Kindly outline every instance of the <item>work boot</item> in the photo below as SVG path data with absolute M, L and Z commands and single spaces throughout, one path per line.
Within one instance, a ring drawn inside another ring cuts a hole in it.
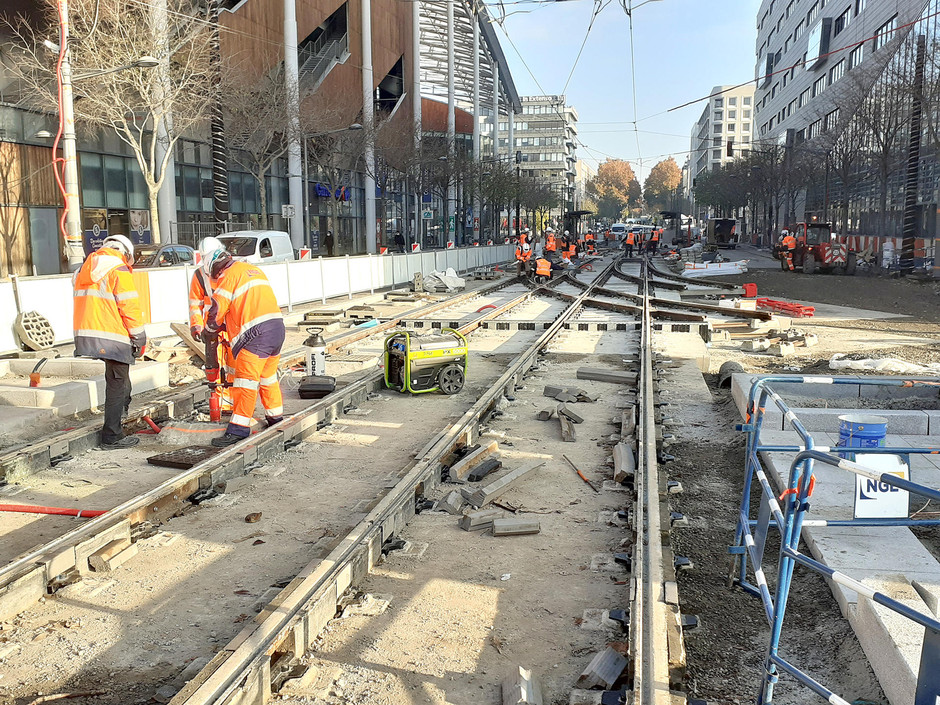
M 271 427 L 283 421 L 283 417 L 279 416 L 280 417 L 267 417 L 265 418 L 267 426 Z
M 237 443 L 244 439 L 241 437 L 230 433 L 226 433 L 222 436 L 211 440 L 211 445 L 215 447 L 228 447 Z
M 140 440 L 138 436 L 128 435 L 110 442 L 101 441 L 100 445 L 101 449 L 110 450 L 129 448 L 137 445 Z

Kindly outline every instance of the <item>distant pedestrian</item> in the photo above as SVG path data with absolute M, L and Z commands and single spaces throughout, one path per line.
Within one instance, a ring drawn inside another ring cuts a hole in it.
M 324 239 L 324 243 L 327 249 L 327 253 L 328 257 L 334 257 L 334 238 L 332 230 L 328 230 L 325 238 Z
M 402 234 L 400 231 L 396 231 L 394 238 L 394 242 L 400 254 L 405 252 L 405 242 Z

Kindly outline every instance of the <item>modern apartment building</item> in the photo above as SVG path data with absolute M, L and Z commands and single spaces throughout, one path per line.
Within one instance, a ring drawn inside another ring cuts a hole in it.
M 691 173 L 693 178 L 703 172 L 713 170 L 741 155 L 751 148 L 754 130 L 754 86 L 750 84 L 741 87 L 727 86 L 715 86 L 699 119 L 693 126 L 691 138 Z
M 890 48 L 906 34 L 906 25 L 920 16 L 926 4 L 924 0 L 763 0 L 757 18 L 755 121 L 755 139 L 776 143 L 791 128 L 797 142 L 812 138 L 835 125 L 839 117 L 840 103 L 845 101 L 844 93 L 831 89 L 854 71 L 873 80 L 890 56 Z
M 513 149 L 509 149 L 510 153 L 521 152 L 520 174 L 524 177 L 530 177 L 557 189 L 561 198 L 571 204 L 576 184 L 576 145 L 578 113 L 574 107 L 566 104 L 566 97 L 562 95 L 521 96 L 522 113 L 511 122 L 501 120 L 499 124 L 499 146 L 508 146 L 511 134 Z

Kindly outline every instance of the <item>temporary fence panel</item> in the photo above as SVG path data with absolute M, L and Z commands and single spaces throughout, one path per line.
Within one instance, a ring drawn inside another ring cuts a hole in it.
M 71 274 L 54 276 L 18 278 L 19 298 L 22 312 L 37 311 L 49 320 L 54 332 L 56 343 L 73 340 L 73 312 L 72 299 L 73 291 Z M 15 308 L 11 308 L 11 325 L 15 316 Z
M 940 622 L 932 615 L 919 612 L 855 579 L 801 553 L 799 547 L 803 527 L 869 527 L 938 526 L 939 520 L 906 518 L 883 519 L 862 518 L 848 519 L 807 518 L 815 484 L 814 465 L 819 463 L 939 502 L 940 491 L 887 472 L 881 472 L 842 456 L 855 452 L 903 456 L 937 454 L 940 447 L 870 447 L 863 448 L 816 446 L 814 439 L 787 404 L 770 386 L 774 384 L 826 384 L 915 388 L 936 388 L 936 378 L 870 379 L 855 377 L 766 377 L 753 382 L 745 410 L 745 423 L 738 428 L 747 433 L 744 488 L 738 513 L 734 544 L 728 551 L 736 558 L 733 572 L 740 587 L 761 599 L 770 628 L 770 642 L 762 676 L 758 703 L 773 703 L 774 689 L 781 673 L 785 673 L 830 702 L 848 705 L 846 701 L 781 655 L 779 649 L 784 627 L 784 620 L 796 564 L 805 567 L 875 603 L 924 627 L 925 633 L 914 705 L 936 705 L 940 700 L 940 688 L 933 667 L 940 659 Z M 798 445 L 767 444 L 760 439 L 768 401 L 774 404 L 786 418 L 800 439 Z M 793 454 L 782 495 L 772 484 L 762 460 L 763 453 L 788 453 Z M 771 529 L 779 531 L 780 543 L 776 565 L 765 566 L 765 546 Z M 756 518 L 752 518 L 752 492 L 759 499 Z M 772 570 L 776 574 L 772 588 L 768 576 Z
M 16 312 L 16 306 L 12 282 L 0 282 L 0 317 L 3 321 L 2 329 L 0 329 L 0 350 L 13 350 L 17 349 L 17 344 L 13 330 L 13 324 L 15 320 Z M 61 333 L 54 331 L 57 336 Z

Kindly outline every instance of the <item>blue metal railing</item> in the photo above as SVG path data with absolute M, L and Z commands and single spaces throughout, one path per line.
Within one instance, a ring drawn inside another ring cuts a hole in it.
M 936 378 L 884 379 L 851 377 L 767 376 L 753 383 L 749 392 L 744 423 L 737 428 L 747 433 L 744 485 L 733 546 L 728 549 L 733 556 L 732 577 L 742 589 L 761 598 L 771 632 L 758 701 L 758 705 L 771 705 L 780 672 L 785 673 L 831 703 L 850 704 L 781 655 L 780 644 L 795 565 L 801 565 L 850 590 L 926 628 L 915 705 L 935 705 L 940 701 L 935 664 L 940 662 L 940 622 L 874 589 L 801 553 L 799 547 L 802 528 L 812 526 L 864 527 L 869 526 L 937 526 L 940 520 L 904 518 L 890 519 L 807 519 L 815 483 L 814 464 L 820 463 L 940 502 L 940 491 L 891 474 L 873 470 L 854 460 L 840 456 L 851 452 L 902 455 L 940 454 L 940 448 L 883 447 L 850 449 L 816 445 L 814 439 L 787 404 L 769 385 L 778 383 L 883 386 L 904 388 L 939 387 L 940 383 Z M 762 444 L 761 433 L 768 400 L 776 406 L 798 435 L 801 445 Z M 785 488 L 779 499 L 762 464 L 761 454 L 767 452 L 793 453 Z M 766 538 L 773 527 L 781 534 L 773 593 L 763 565 Z M 759 490 L 760 501 L 756 519 L 751 517 L 752 494 Z

